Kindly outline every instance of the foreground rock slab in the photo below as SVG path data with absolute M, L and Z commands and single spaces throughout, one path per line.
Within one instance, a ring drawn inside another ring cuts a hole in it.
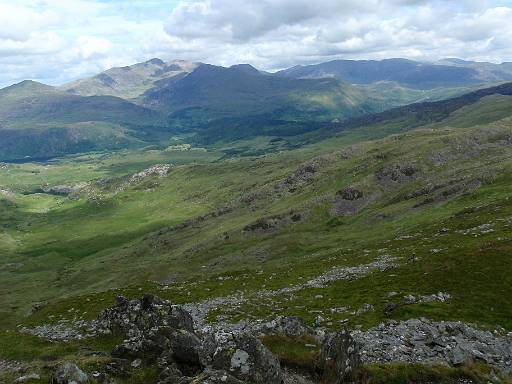
M 435 322 L 424 319 L 412 319 L 400 322 L 392 321 L 385 324 L 381 324 L 364 332 L 357 331 L 351 334 L 361 346 L 361 356 L 364 363 L 398 362 L 446 363 L 452 366 L 457 366 L 476 361 L 481 361 L 498 368 L 508 373 L 512 373 L 512 335 L 500 336 L 460 322 Z

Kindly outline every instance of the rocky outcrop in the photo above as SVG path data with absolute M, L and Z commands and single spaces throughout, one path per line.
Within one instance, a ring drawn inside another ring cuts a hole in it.
M 86 187 L 87 187 L 87 183 L 79 183 L 75 185 L 66 185 L 48 186 L 44 186 L 41 188 L 42 192 L 47 194 L 63 196 L 67 196 L 72 194 L 78 192 Z
M 397 164 L 393 165 L 385 166 L 376 173 L 376 177 L 380 185 L 386 188 L 391 188 L 411 181 L 415 179 L 419 171 L 414 165 L 408 164 Z
M 323 371 L 323 378 L 322 382 L 326 384 L 342 384 L 361 364 L 359 352 L 359 348 L 355 341 L 347 330 L 342 331 L 327 336 L 322 346 L 320 358 L 320 366 Z
M 365 207 L 369 204 L 375 200 L 378 195 L 377 193 L 370 194 L 366 194 L 359 189 L 352 187 L 347 187 L 337 192 L 334 198 L 333 207 L 330 213 L 334 216 L 351 216 L 356 214 Z
M 305 213 L 293 210 L 291 210 L 283 214 L 271 216 L 270 217 L 260 218 L 254 222 L 249 224 L 244 227 L 243 232 L 269 232 L 280 229 L 282 226 L 296 223 L 300 222 L 304 219 Z
M 25 375 L 18 378 L 14 381 L 15 384 L 18 383 L 25 383 L 37 381 L 41 379 L 40 375 L 39 374 L 31 373 L 32 374 Z
M 318 344 L 322 343 L 322 351 L 317 366 L 324 375 L 324 383 L 339 383 L 350 374 L 361 363 L 411 362 L 442 363 L 456 366 L 474 361 L 481 361 L 506 372 L 512 373 L 512 334 L 491 333 L 463 323 L 451 322 L 434 322 L 423 319 L 413 319 L 401 322 L 391 321 L 365 331 L 344 331 L 334 334 L 326 333 L 326 329 L 309 327 L 298 317 L 277 317 L 267 322 L 247 321 L 235 324 L 221 323 L 214 325 L 204 324 L 204 317 L 210 308 L 239 302 L 240 298 L 228 297 L 209 302 L 204 310 L 191 304 L 182 307 L 148 294 L 139 300 L 129 300 L 123 297 L 118 297 L 114 306 L 103 311 L 95 322 L 88 324 L 88 332 L 98 335 L 115 333 L 124 336 L 124 340 L 112 352 L 112 357 L 105 367 L 106 372 L 96 372 L 95 375 L 128 375 L 139 367 L 158 366 L 161 371 L 159 384 L 183 383 L 209 383 L 226 382 L 235 384 L 262 383 L 309 383 L 306 379 L 283 370 L 277 358 L 257 338 L 266 335 L 283 335 L 290 338 L 314 338 Z M 343 279 L 356 279 L 377 270 L 387 270 L 395 265 L 397 259 L 384 255 L 373 262 L 362 266 L 337 269 L 292 289 L 292 293 L 305 287 L 322 287 L 332 281 Z M 391 292 L 389 297 L 397 297 L 401 305 L 448 300 L 450 295 L 444 293 L 413 297 L 405 296 L 401 301 L 399 293 Z M 365 304 L 361 308 L 352 310 L 352 314 L 359 314 L 376 309 L 370 304 Z M 260 291 L 260 295 L 271 297 L 275 291 Z M 347 312 L 350 308 L 336 308 L 335 312 Z M 400 304 L 387 303 L 396 307 Z M 189 313 L 189 309 L 197 312 Z
M 346 188 L 341 190 L 336 193 L 336 196 L 338 196 L 342 199 L 351 201 L 360 199 L 364 196 L 363 192 L 355 188 L 349 187 Z
M 456 366 L 475 361 L 482 361 L 492 366 L 498 367 L 506 372 L 512 372 L 512 335 L 504 336 L 499 336 L 487 331 L 484 331 L 460 322 L 434 322 L 424 319 L 413 319 L 401 322 L 391 321 L 373 328 L 365 332 L 357 331 L 352 334 L 355 339 L 361 346 L 361 356 L 364 363 L 402 362 L 426 362 L 446 363 Z
M 204 366 L 219 370 L 229 371 L 234 377 L 245 382 L 256 384 L 282 384 L 282 375 L 280 365 L 278 359 L 257 339 L 253 336 L 246 334 L 236 334 L 232 333 L 216 332 L 205 337 L 201 352 L 201 361 Z
M 84 384 L 89 383 L 89 379 L 87 374 L 82 371 L 78 366 L 72 363 L 65 363 L 57 368 L 52 378 L 51 384 Z
M 146 178 L 152 176 L 163 177 L 167 175 L 172 167 L 172 164 L 156 164 L 140 172 L 134 174 L 130 177 L 129 181 L 132 185 L 140 182 Z
M 221 332 L 212 329 L 199 332 L 194 329 L 194 325 L 191 315 L 182 307 L 148 294 L 139 300 L 128 300 L 123 297 L 118 297 L 114 306 L 102 312 L 95 323 L 95 327 L 98 333 L 108 334 L 112 333 L 125 335 L 126 339 L 113 350 L 112 354 L 120 362 L 137 361 L 137 367 L 145 361 L 151 364 L 157 363 L 161 370 L 159 384 L 176 383 L 227 383 L 282 384 L 282 373 L 279 361 L 256 337 L 247 333 Z M 125 366 L 117 370 L 124 371 L 131 368 Z

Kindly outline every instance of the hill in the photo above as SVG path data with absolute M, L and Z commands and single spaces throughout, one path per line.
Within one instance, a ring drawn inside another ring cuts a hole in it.
M 332 116 L 357 115 L 380 107 L 372 106 L 370 98 L 363 92 L 355 88 L 331 79 L 313 80 L 289 79 L 263 74 L 252 67 L 244 67 L 236 66 L 227 68 L 203 64 L 188 75 L 171 84 L 165 83 L 146 92 L 144 96 L 144 104 L 168 111 L 174 119 L 188 113 L 197 114 L 208 114 L 208 120 L 220 117 L 244 116 L 267 113 L 272 116 L 293 119 L 304 119 L 327 118 Z
M 416 103 L 400 107 L 389 109 L 383 112 L 365 115 L 344 120 L 325 123 L 321 122 L 296 122 L 292 123 L 281 120 L 271 120 L 262 115 L 244 119 L 226 119 L 210 123 L 208 127 L 190 139 L 201 144 L 211 144 L 233 140 L 245 140 L 259 136 L 267 136 L 269 151 L 273 146 L 277 151 L 283 148 L 295 148 L 336 136 L 357 137 L 357 140 L 369 140 L 381 138 L 391 134 L 405 132 L 421 126 L 435 126 L 448 122 L 456 126 L 468 126 L 493 122 L 508 115 L 512 109 L 512 83 L 507 83 L 498 86 L 486 88 L 446 100 L 431 102 Z
M 20 159 L 26 157 L 45 158 L 73 153 L 104 149 L 118 149 L 143 144 L 142 139 L 149 140 L 162 128 L 162 117 L 156 112 L 116 97 L 106 96 L 83 97 L 66 93 L 40 83 L 26 81 L 0 90 L 0 159 L 5 160 Z
M 0 326 L 1 358 L 29 361 L 37 372 L 44 372 L 49 353 L 54 361 L 78 360 L 87 372 L 102 370 L 118 361 L 109 354 L 119 340 L 104 336 L 54 343 L 18 331 L 24 327 L 35 332 L 60 332 L 76 322 L 92 320 L 120 294 L 134 299 L 149 291 L 192 310 L 196 321 L 229 329 L 231 322 L 246 321 L 238 326 L 247 328 L 279 315 L 301 316 L 309 326 L 330 331 L 344 326 L 365 337 L 380 332 L 389 336 L 388 329 L 376 325 L 391 319 L 412 332 L 423 316 L 434 322 L 445 320 L 466 322 L 504 339 L 512 328 L 510 240 L 512 111 L 507 86 L 444 102 L 409 106 L 416 129 L 404 123 L 398 132 L 385 126 L 397 127 L 398 112 L 389 113 L 389 121 L 381 114 L 372 125 L 358 127 L 293 150 L 262 156 L 222 160 L 221 153 L 144 150 L 107 155 L 90 155 L 46 164 L 3 165 L 0 174 L 2 189 L 0 250 L 2 266 L 0 270 Z M 286 338 L 262 339 L 281 356 L 282 365 L 314 371 L 315 343 Z M 436 367 L 401 366 L 377 360 L 366 368 L 394 382 L 406 382 L 411 369 L 427 383 Z M 444 359 L 442 379 L 471 369 L 486 378 L 498 368 L 482 365 L 448 368 Z M 146 365 L 131 373 L 145 382 L 157 381 L 149 359 Z M 447 351 L 443 345 L 417 339 L 413 347 L 431 345 L 429 351 Z M 408 348 L 405 359 L 417 356 Z M 380 138 L 368 138 L 375 129 Z M 62 186 L 72 187 L 64 195 Z
M 405 87 L 415 89 L 430 89 L 440 87 L 452 87 L 469 86 L 493 82 L 512 80 L 510 72 L 493 70 L 494 66 L 486 70 L 489 65 L 485 63 L 477 63 L 473 66 L 469 65 L 454 65 L 454 61 L 438 63 L 425 63 L 402 59 L 386 59 L 381 61 L 367 60 L 338 60 L 312 65 L 294 67 L 278 72 L 278 76 L 297 78 L 321 78 L 330 77 L 345 81 L 351 84 L 370 84 L 380 82 L 394 82 Z
M 115 96 L 127 99 L 135 99 L 139 97 L 146 91 L 154 86 L 156 82 L 182 75 L 192 72 L 199 64 L 180 60 L 165 62 L 159 59 L 152 59 L 145 62 L 123 67 L 110 69 L 92 77 L 78 80 L 59 87 L 59 89 L 66 92 L 83 96 L 91 96 L 106 95 Z
M 506 62 L 499 64 L 484 62 L 467 61 L 455 58 L 446 58 L 438 62 L 439 64 L 472 69 L 478 73 L 478 77 L 488 82 L 507 81 L 512 81 L 512 63 Z

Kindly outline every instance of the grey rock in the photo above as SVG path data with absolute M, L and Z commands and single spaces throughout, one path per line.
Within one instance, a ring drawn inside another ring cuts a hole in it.
M 266 334 L 275 334 L 282 335 L 290 337 L 311 336 L 316 336 L 316 333 L 314 329 L 306 325 L 303 319 L 299 317 L 293 316 L 279 316 L 264 325 L 262 332 Z
M 226 371 L 222 370 L 205 370 L 204 372 L 192 379 L 191 384 L 248 384 L 249 382 L 240 381 L 235 377 Z
M 512 338 L 497 335 L 460 322 L 435 322 L 424 319 L 412 319 L 400 322 L 390 321 L 372 328 L 365 332 L 359 331 L 352 332 L 353 336 L 361 346 L 361 356 L 364 363 L 404 362 L 441 363 L 457 366 L 470 361 L 479 360 L 506 372 L 512 373 Z
M 78 366 L 72 363 L 65 363 L 57 368 L 53 376 L 52 380 L 52 384 L 84 384 L 89 382 L 89 379 L 86 373 L 81 370 Z
M 31 374 L 30 374 L 23 376 L 20 377 L 15 380 L 14 383 L 25 383 L 30 382 L 36 380 L 40 380 L 40 375 L 33 373 Z
M 343 330 L 338 333 L 329 335 L 324 342 L 321 352 L 319 365 L 323 372 L 322 382 L 329 384 L 342 384 L 352 373 L 356 369 L 361 365 L 361 360 L 359 352 L 359 348 L 356 342 L 347 330 Z
M 211 367 L 216 370 L 223 370 L 228 372 L 239 380 L 255 384 L 282 384 L 282 373 L 278 359 L 255 337 L 245 334 L 221 333 L 211 333 L 204 338 L 201 354 L 201 361 L 204 366 Z

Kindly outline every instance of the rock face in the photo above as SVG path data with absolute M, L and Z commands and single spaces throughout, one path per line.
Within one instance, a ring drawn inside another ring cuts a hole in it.
M 401 361 L 402 362 L 442 362 L 455 366 L 474 361 L 481 361 L 499 368 L 507 372 L 512 372 L 512 336 L 500 337 L 489 332 L 480 330 L 460 322 L 434 322 L 423 319 L 412 319 L 400 322 L 392 321 L 373 328 L 365 332 L 354 332 L 353 336 L 361 346 L 361 354 L 363 362 L 371 363 Z
M 52 384 L 82 384 L 89 383 L 89 379 L 87 375 L 80 368 L 74 364 L 70 363 L 66 363 L 58 367 L 52 378 Z
M 337 216 L 350 216 L 354 215 L 364 208 L 369 204 L 376 198 L 377 194 L 375 193 L 366 196 L 362 191 L 353 187 L 348 187 L 337 192 L 334 199 L 333 207 L 331 211 L 332 215 Z
M 320 367 L 324 370 L 322 383 L 329 384 L 341 384 L 351 375 L 353 371 L 359 367 L 361 363 L 358 347 L 355 341 L 346 329 L 335 334 L 327 336 L 322 347 L 320 358 Z
M 200 333 L 195 332 L 192 317 L 183 307 L 174 305 L 149 294 L 138 300 L 128 300 L 123 297 L 118 297 L 114 306 L 101 313 L 95 325 L 97 332 L 105 334 L 118 333 L 126 336 L 125 340 L 113 350 L 112 355 L 121 362 L 137 359 L 146 360 L 150 365 L 156 362 L 161 369 L 159 384 L 189 383 L 276 384 L 282 384 L 282 373 L 279 361 L 257 338 L 248 334 L 207 331 Z M 131 368 L 122 367 L 121 371 Z
M 215 333 L 207 336 L 203 344 L 201 356 L 201 360 L 204 366 L 210 366 L 217 370 L 223 370 L 229 372 L 236 378 L 245 382 L 257 384 L 282 384 L 282 375 L 278 359 L 257 339 L 252 336 L 244 334 L 220 333 Z

